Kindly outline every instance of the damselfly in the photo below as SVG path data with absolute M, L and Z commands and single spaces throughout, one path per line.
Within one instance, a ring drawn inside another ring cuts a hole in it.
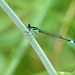
M 50 33 L 49 33 L 40 29 L 37 27 L 32 26 L 29 24 L 28 23 L 28 28 L 30 32 L 31 30 L 35 33 L 39 32 L 40 33 L 41 33 L 55 37 L 69 42 L 71 43 L 75 43 L 75 41 L 64 38 L 60 35 L 56 34 L 57 35 Z

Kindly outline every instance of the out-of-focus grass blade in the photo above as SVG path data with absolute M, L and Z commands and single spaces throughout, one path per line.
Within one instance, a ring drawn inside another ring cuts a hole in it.
M 16 50 L 14 54 L 12 54 L 11 61 L 10 59 L 9 63 L 6 64 L 10 64 L 9 65 L 5 67 L 5 69 L 3 73 L 5 74 L 3 75 L 12 75 L 14 71 L 15 71 L 21 60 L 25 53 L 27 49 L 26 49 L 28 45 L 28 41 L 23 38 L 23 39 L 20 44 Z M 10 56 L 11 56 L 11 55 L 10 54 Z
M 4 68 L 7 62 L 6 58 L 2 53 L 0 50 L 0 75 L 2 75 L 3 71 L 4 73 Z

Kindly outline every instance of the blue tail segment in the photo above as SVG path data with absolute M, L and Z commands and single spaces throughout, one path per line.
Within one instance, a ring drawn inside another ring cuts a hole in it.
M 71 40 L 68 40 L 68 42 L 73 43 L 75 43 L 75 41 Z

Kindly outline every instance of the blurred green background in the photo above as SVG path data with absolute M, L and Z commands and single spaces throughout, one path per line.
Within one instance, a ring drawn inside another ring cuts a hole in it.
M 45 30 L 49 32 L 60 34 L 66 38 L 70 39 L 75 40 L 75 0 L 5 0 L 8 4 L 13 10 L 25 25 L 31 24 L 33 26 L 39 27 L 40 29 Z M 31 46 L 27 40 L 18 28 L 4 11 L 0 8 L 0 75 L 48 75 L 47 71 L 46 70 L 40 60 L 36 53 Z M 57 72 L 61 71 L 66 72 L 74 72 L 75 70 L 75 44 L 70 43 L 66 41 L 60 40 L 56 38 L 42 34 L 37 34 L 35 37 L 35 38 L 38 42 L 44 51 L 54 67 Z

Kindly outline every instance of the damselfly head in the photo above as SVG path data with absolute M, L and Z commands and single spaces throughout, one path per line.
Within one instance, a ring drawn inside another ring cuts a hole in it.
M 28 23 L 28 28 L 31 29 L 31 25 L 29 24 Z

